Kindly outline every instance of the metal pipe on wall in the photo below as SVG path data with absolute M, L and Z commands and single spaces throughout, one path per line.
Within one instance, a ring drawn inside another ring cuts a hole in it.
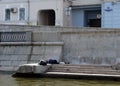
M 27 1 L 28 5 L 28 12 L 27 23 L 29 26 L 30 20 L 30 0 Z

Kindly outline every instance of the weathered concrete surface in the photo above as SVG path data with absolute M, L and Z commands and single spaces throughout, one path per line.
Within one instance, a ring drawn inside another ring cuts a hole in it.
M 24 64 L 20 66 L 19 67 L 17 71 L 15 72 L 18 73 L 36 73 L 34 74 L 40 73 L 38 74 L 44 73 L 52 66 L 50 65 L 43 66 L 36 63 L 34 64 Z
M 30 74 L 32 73 L 28 73 L 22 74 L 24 73 L 19 73 L 16 75 L 12 77 L 33 77 L 37 78 L 35 77 L 40 78 L 60 78 L 75 79 L 80 79 L 84 80 L 82 79 L 89 80 L 107 80 L 116 81 L 120 81 L 120 75 L 111 75 L 107 74 L 109 75 L 105 74 L 93 74 L 79 73 L 71 73 L 57 72 L 48 72 L 46 73 L 38 74 L 40 73 L 35 74 L 37 73 Z
M 37 63 L 41 60 L 55 59 L 59 61 L 61 58 L 62 54 L 62 50 L 63 42 L 36 42 L 32 43 L 28 42 L 29 43 L 22 42 L 24 43 L 20 42 L 15 43 L 13 42 L 7 42 L 5 43 L 6 42 L 0 44 L 1 45 L 0 48 L 0 66 L 1 66 L 0 70 L 3 70 L 2 66 L 3 67 L 4 67 L 5 70 L 5 67 L 18 67 L 20 65 L 24 64 L 37 62 Z
M 71 73 L 78 73 L 93 74 L 99 74 L 114 75 L 120 75 L 120 70 L 117 70 L 112 67 L 113 66 L 101 65 L 82 65 L 84 64 L 80 65 L 67 64 L 61 65 L 63 64 L 59 64 L 55 65 L 52 65 L 51 68 L 46 72 L 56 72 Z
M 63 56 L 65 61 L 67 61 L 67 63 L 76 64 L 93 64 L 110 65 L 118 63 L 120 63 L 120 35 L 120 31 L 118 30 L 111 30 L 101 29 L 95 30 L 97 29 L 92 29 L 90 30 L 78 30 L 68 31 L 62 32 L 62 39 L 64 43 L 64 51 Z
M 111 66 L 107 66 L 103 65 L 105 66 L 95 65 L 79 65 L 63 64 L 65 65 L 57 64 L 44 66 L 36 64 L 24 64 L 26 65 L 21 65 L 18 70 L 17 70 L 15 74 L 13 74 L 13 77 L 41 77 L 39 78 L 43 77 L 58 78 L 70 78 L 85 79 L 94 79 L 99 80 L 97 79 L 105 80 L 103 79 L 110 80 L 120 80 L 120 72 L 114 69 L 113 70 Z
M 111 65 L 115 64 L 120 63 L 120 29 L 116 29 L 92 28 L 81 28 L 63 27 L 59 27 L 39 26 L 28 26 L 10 25 L 0 25 L 0 31 L 5 31 L 9 32 L 16 31 L 29 31 L 32 33 L 31 42 L 32 43 L 28 43 L 28 45 L 25 43 L 19 44 L 19 42 L 11 43 L 5 43 L 7 44 L 1 43 L 0 50 L 0 65 L 3 66 L 7 66 L 11 65 L 14 66 L 30 62 L 37 62 L 42 59 L 47 59 L 50 57 L 55 58 L 53 59 L 58 59 L 59 56 L 61 60 L 71 64 L 90 64 L 107 65 Z M 59 45 L 53 44 L 57 42 L 63 42 L 64 46 L 63 45 Z M 37 43 L 39 42 L 44 42 L 41 44 Z M 50 44 L 49 43 L 49 42 L 53 43 L 52 45 Z

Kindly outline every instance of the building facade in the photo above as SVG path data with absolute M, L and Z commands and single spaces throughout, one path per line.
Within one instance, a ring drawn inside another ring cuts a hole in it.
M 65 26 L 64 19 L 66 20 L 66 16 L 65 9 L 63 8 L 67 8 L 68 5 L 69 7 L 69 1 L 63 0 L 0 0 L 0 24 L 12 24 L 27 25 L 27 24 L 32 25 L 50 25 L 54 26 L 52 25 L 59 26 Z M 68 21 L 67 24 L 70 24 Z
M 85 0 L 75 0 L 72 6 L 72 26 L 79 27 L 95 27 L 110 28 L 120 28 L 120 21 L 119 23 L 120 17 L 120 0 L 90 0 L 90 2 L 89 2 Z
M 106 2 L 108 3 L 103 3 L 102 6 L 102 27 L 107 28 L 120 28 L 120 20 L 119 22 L 120 18 L 120 2 Z
M 89 2 L 86 0 L 76 0 L 73 2 L 72 11 L 72 26 L 79 27 L 101 27 L 101 2 L 102 4 L 101 0 L 90 0 Z
M 120 4 L 120 0 L 89 0 L 91 1 L 85 0 L 1 0 L 0 3 L 0 24 L 10 24 L 29 25 L 40 25 L 59 26 L 64 26 L 83 27 L 93 27 L 112 28 L 119 28 L 120 26 L 119 17 L 120 19 L 120 10 L 119 12 Z

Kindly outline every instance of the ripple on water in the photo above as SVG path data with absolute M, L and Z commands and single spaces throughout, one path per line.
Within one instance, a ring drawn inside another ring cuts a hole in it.
M 6 74 L 2 75 L 0 73 L 0 86 L 120 86 L 120 82 L 108 81 L 103 81 L 89 80 L 80 80 L 76 79 L 78 80 L 74 79 L 53 79 L 47 78 L 49 79 L 45 78 L 14 78 L 10 76 L 12 75 L 4 75 Z

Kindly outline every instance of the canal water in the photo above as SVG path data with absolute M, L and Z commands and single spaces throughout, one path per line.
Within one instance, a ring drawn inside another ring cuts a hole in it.
M 0 74 L 0 86 L 120 86 L 120 82 L 108 81 L 106 81 L 102 80 L 104 81 L 89 80 L 80 80 L 76 79 L 78 80 L 74 79 L 57 79 L 43 78 L 14 78 L 10 76 L 12 75 Z

